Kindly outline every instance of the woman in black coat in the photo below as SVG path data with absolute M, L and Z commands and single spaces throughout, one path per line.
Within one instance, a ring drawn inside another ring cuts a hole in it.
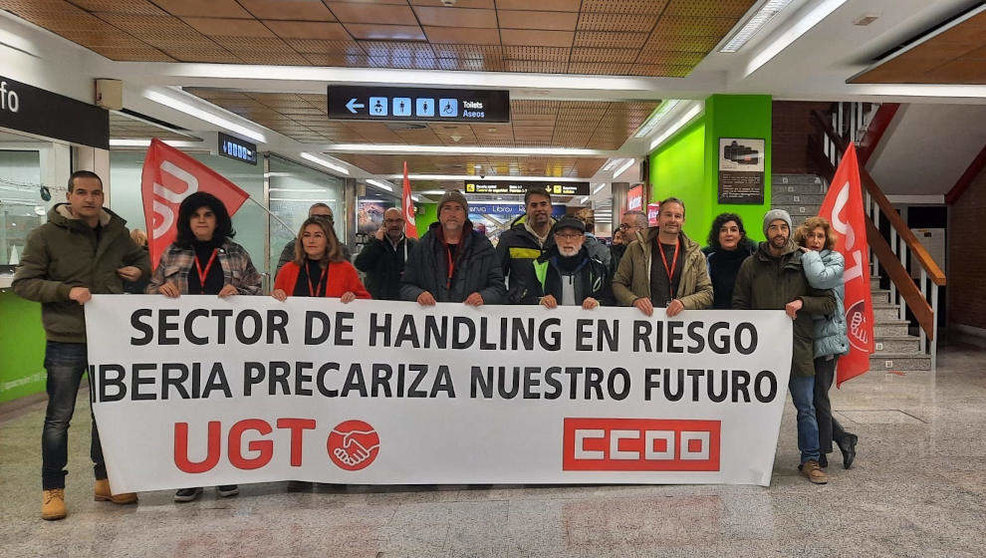
M 708 245 L 702 250 L 707 259 L 707 265 L 714 291 L 713 309 L 731 309 L 733 289 L 739 268 L 743 261 L 756 250 L 756 244 L 748 238 L 741 218 L 735 213 L 721 213 L 714 221 L 708 237 Z

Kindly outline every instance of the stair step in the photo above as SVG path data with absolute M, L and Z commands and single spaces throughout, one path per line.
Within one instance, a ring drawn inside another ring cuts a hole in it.
M 824 181 L 818 176 L 810 174 L 792 174 L 776 173 L 771 175 L 772 183 L 776 185 L 805 184 L 809 184 L 824 185 Z
M 920 353 L 915 354 L 901 353 L 875 353 L 870 355 L 870 365 L 871 371 L 887 370 L 885 371 L 931 371 L 931 356 Z
M 890 305 L 890 296 L 891 292 L 889 290 L 881 289 L 871 289 L 871 299 L 873 304 Z
M 812 193 L 808 194 L 802 193 L 795 193 L 783 191 L 772 192 L 771 199 L 772 204 L 777 205 L 781 204 L 816 205 L 821 205 L 824 200 L 825 194 L 821 193 Z
M 877 338 L 891 337 L 898 338 L 904 338 L 909 337 L 908 327 L 910 322 L 898 320 L 894 320 L 892 321 L 886 321 L 882 322 L 878 321 L 874 324 L 874 336 Z
M 875 337 L 875 343 L 876 353 L 918 354 L 920 353 L 920 338 L 911 336 L 905 337 Z
M 874 321 L 877 323 L 882 323 L 886 322 L 897 321 L 900 319 L 899 314 L 899 305 L 881 304 L 873 303 L 873 309 Z
M 824 184 L 802 183 L 780 184 L 773 181 L 771 189 L 771 196 L 779 193 L 794 194 L 800 195 L 803 194 L 826 194 L 826 188 Z
M 786 211 L 794 218 L 799 216 L 804 217 L 809 217 L 817 215 L 820 209 L 820 205 L 804 204 L 780 204 L 774 203 L 772 206 L 773 209 L 781 209 Z

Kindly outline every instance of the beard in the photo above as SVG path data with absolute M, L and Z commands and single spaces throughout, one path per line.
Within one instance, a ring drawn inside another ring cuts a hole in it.
M 780 248 L 786 245 L 788 241 L 788 237 L 782 235 L 778 235 L 770 238 L 771 245 L 777 248 Z
M 572 257 L 576 256 L 579 252 L 581 248 L 569 247 L 565 247 L 559 246 L 558 249 L 560 254 L 564 257 Z

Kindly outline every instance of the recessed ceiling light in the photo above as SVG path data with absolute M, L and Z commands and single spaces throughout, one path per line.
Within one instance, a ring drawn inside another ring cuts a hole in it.
M 721 48 L 719 52 L 728 53 L 734 53 L 741 49 L 745 44 L 762 30 L 776 15 L 790 4 L 794 0 L 768 0 L 725 45 Z

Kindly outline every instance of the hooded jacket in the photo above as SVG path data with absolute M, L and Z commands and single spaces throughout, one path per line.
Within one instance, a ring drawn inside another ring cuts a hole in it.
M 509 229 L 500 234 L 496 250 L 504 279 L 509 283 L 508 298 L 509 303 L 517 304 L 521 302 L 524 290 L 529 289 L 530 285 L 523 284 L 523 279 L 529 270 L 532 262 L 541 256 L 554 245 L 553 235 L 549 232 L 548 236 L 543 245 L 539 240 L 529 229 L 527 223 L 527 215 L 524 214 L 513 220 Z M 551 225 L 554 226 L 555 220 L 551 218 Z
M 496 252 L 488 239 L 477 231 L 473 230 L 471 222 L 466 221 L 462 233 L 462 237 L 453 260 L 451 277 L 449 277 L 449 266 L 444 238 L 440 222 L 433 223 L 411 252 L 405 265 L 401 288 L 401 298 L 406 301 L 415 301 L 422 292 L 430 292 L 437 302 L 463 302 L 474 292 L 479 292 L 485 304 L 504 304 L 506 295 L 502 272 Z
M 829 315 L 814 315 L 814 357 L 846 355 L 849 351 L 849 343 L 847 335 L 847 324 L 845 318 L 843 277 L 845 262 L 842 253 L 830 250 L 823 250 L 819 252 L 811 251 L 802 254 L 801 258 L 804 272 L 810 286 L 817 289 L 832 289 L 836 302 L 836 311 Z
M 619 267 L 614 275 L 612 289 L 618 303 L 624 306 L 630 306 L 639 298 L 651 298 L 651 287 L 652 245 L 656 242 L 659 231 L 658 227 L 650 227 L 645 235 L 630 243 L 620 261 Z M 713 302 L 713 287 L 706 268 L 706 259 L 697 243 L 688 238 L 684 233 L 679 233 L 684 248 L 682 273 L 675 299 L 681 300 L 685 309 L 692 310 L 709 308 Z
M 602 262 L 589 254 L 587 247 L 583 245 L 580 251 L 575 257 L 581 260 L 572 274 L 574 278 L 575 299 L 580 304 L 588 297 L 596 299 L 602 306 L 613 305 L 609 268 Z M 536 279 L 534 283 L 535 288 L 526 292 L 521 300 L 521 304 L 538 304 L 540 298 L 551 294 L 561 305 L 563 288 L 562 286 L 563 274 L 558 265 L 559 252 L 557 246 L 554 246 L 533 262 L 531 272 Z
M 804 303 L 794 320 L 793 335 L 792 375 L 804 377 L 814 375 L 814 332 L 813 315 L 831 315 L 836 309 L 835 297 L 831 290 L 823 290 L 812 288 L 804 274 L 800 249 L 790 240 L 779 258 L 770 255 L 768 242 L 762 242 L 755 253 L 744 261 L 739 270 L 733 294 L 733 308 L 743 310 L 783 310 L 788 303 L 798 299 Z
M 73 216 L 67 203 L 59 203 L 48 212 L 48 221 L 30 233 L 13 281 L 13 289 L 20 297 L 42 303 L 42 320 L 48 340 L 69 343 L 86 343 L 84 307 L 68 297 L 72 287 L 86 287 L 94 294 L 124 294 L 123 280 L 116 272 L 121 267 L 134 266 L 140 269 L 143 277 L 150 276 L 150 264 L 147 251 L 137 246 L 130 237 L 124 220 L 108 209 L 102 208 L 99 220 L 99 232 Z

